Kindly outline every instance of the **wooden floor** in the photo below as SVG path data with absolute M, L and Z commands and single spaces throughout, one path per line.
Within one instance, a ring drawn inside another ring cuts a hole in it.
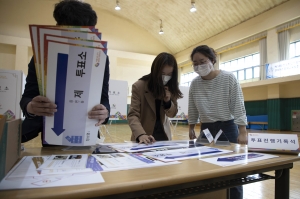
M 253 183 L 248 185 L 244 185 L 244 199 L 274 199 L 274 190 L 275 180 L 268 180 L 261 182 Z M 131 132 L 130 127 L 126 124 L 113 124 L 100 127 L 102 133 L 102 137 L 105 137 L 104 142 L 107 143 L 115 143 L 122 142 L 130 140 Z M 290 172 L 290 199 L 300 199 L 300 161 L 295 163 L 294 164 L 294 168 Z M 185 140 L 189 139 L 188 134 L 188 125 L 178 125 L 174 131 L 174 126 L 172 130 L 173 137 L 172 135 L 173 140 Z M 40 136 L 24 144 L 25 149 L 33 147 L 41 147 L 41 140 Z M 271 133 L 289 133 L 298 134 L 299 142 L 300 144 L 300 132 L 288 132 L 270 131 L 266 130 L 262 131 L 256 130 L 248 130 L 248 132 Z M 199 126 L 196 126 L 196 132 L 200 132 Z M 274 175 L 274 172 L 269 172 L 268 175 Z M 108 131 L 105 131 L 105 126 Z

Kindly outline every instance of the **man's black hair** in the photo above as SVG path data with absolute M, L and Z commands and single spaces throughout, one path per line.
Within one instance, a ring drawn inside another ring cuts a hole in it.
M 55 3 L 54 13 L 53 11 L 53 16 L 57 23 L 57 25 L 82 26 L 95 26 L 97 22 L 97 15 L 95 11 L 92 8 L 90 4 L 76 0 L 63 0 L 56 4 Z

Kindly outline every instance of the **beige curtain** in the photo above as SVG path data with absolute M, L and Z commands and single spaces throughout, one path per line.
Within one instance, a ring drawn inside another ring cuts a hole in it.
M 262 80 L 266 79 L 266 70 L 265 66 L 267 62 L 267 40 L 268 39 L 264 38 L 260 40 L 259 39 L 259 44 L 260 60 L 260 80 Z
M 278 35 L 279 57 L 279 61 L 280 61 L 284 60 L 289 59 L 289 51 L 290 39 L 290 35 L 289 30 L 285 30 L 278 33 Z
M 265 31 L 260 33 L 249 37 L 239 41 L 225 46 L 221 48 L 217 49 L 216 50 L 217 53 L 220 54 L 227 51 L 237 48 L 259 40 L 262 38 L 265 38 L 267 35 L 267 31 Z
M 282 32 L 282 31 L 290 29 L 296 27 L 300 25 L 300 17 L 291 21 L 281 25 L 277 27 L 277 32 Z

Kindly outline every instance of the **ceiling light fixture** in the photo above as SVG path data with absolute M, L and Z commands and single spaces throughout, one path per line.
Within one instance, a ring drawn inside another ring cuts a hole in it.
M 115 10 L 120 10 L 121 8 L 119 4 L 119 0 L 116 0 L 116 5 Z
M 159 35 L 164 34 L 162 22 L 161 18 L 160 20 L 161 21 L 160 25 L 160 29 L 159 34 L 161 34 Z
M 191 5 L 190 12 L 196 12 L 197 8 L 196 10 L 195 4 L 195 0 L 191 0 Z

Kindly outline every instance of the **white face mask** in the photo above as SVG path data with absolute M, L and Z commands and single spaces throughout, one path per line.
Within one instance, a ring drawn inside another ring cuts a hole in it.
M 201 76 L 206 76 L 213 70 L 213 66 L 211 62 L 212 61 L 208 61 L 208 63 L 203 64 L 195 66 L 194 67 L 194 71 L 200 75 Z
M 162 76 L 162 80 L 164 85 L 166 85 L 171 78 L 173 76 L 163 75 Z

